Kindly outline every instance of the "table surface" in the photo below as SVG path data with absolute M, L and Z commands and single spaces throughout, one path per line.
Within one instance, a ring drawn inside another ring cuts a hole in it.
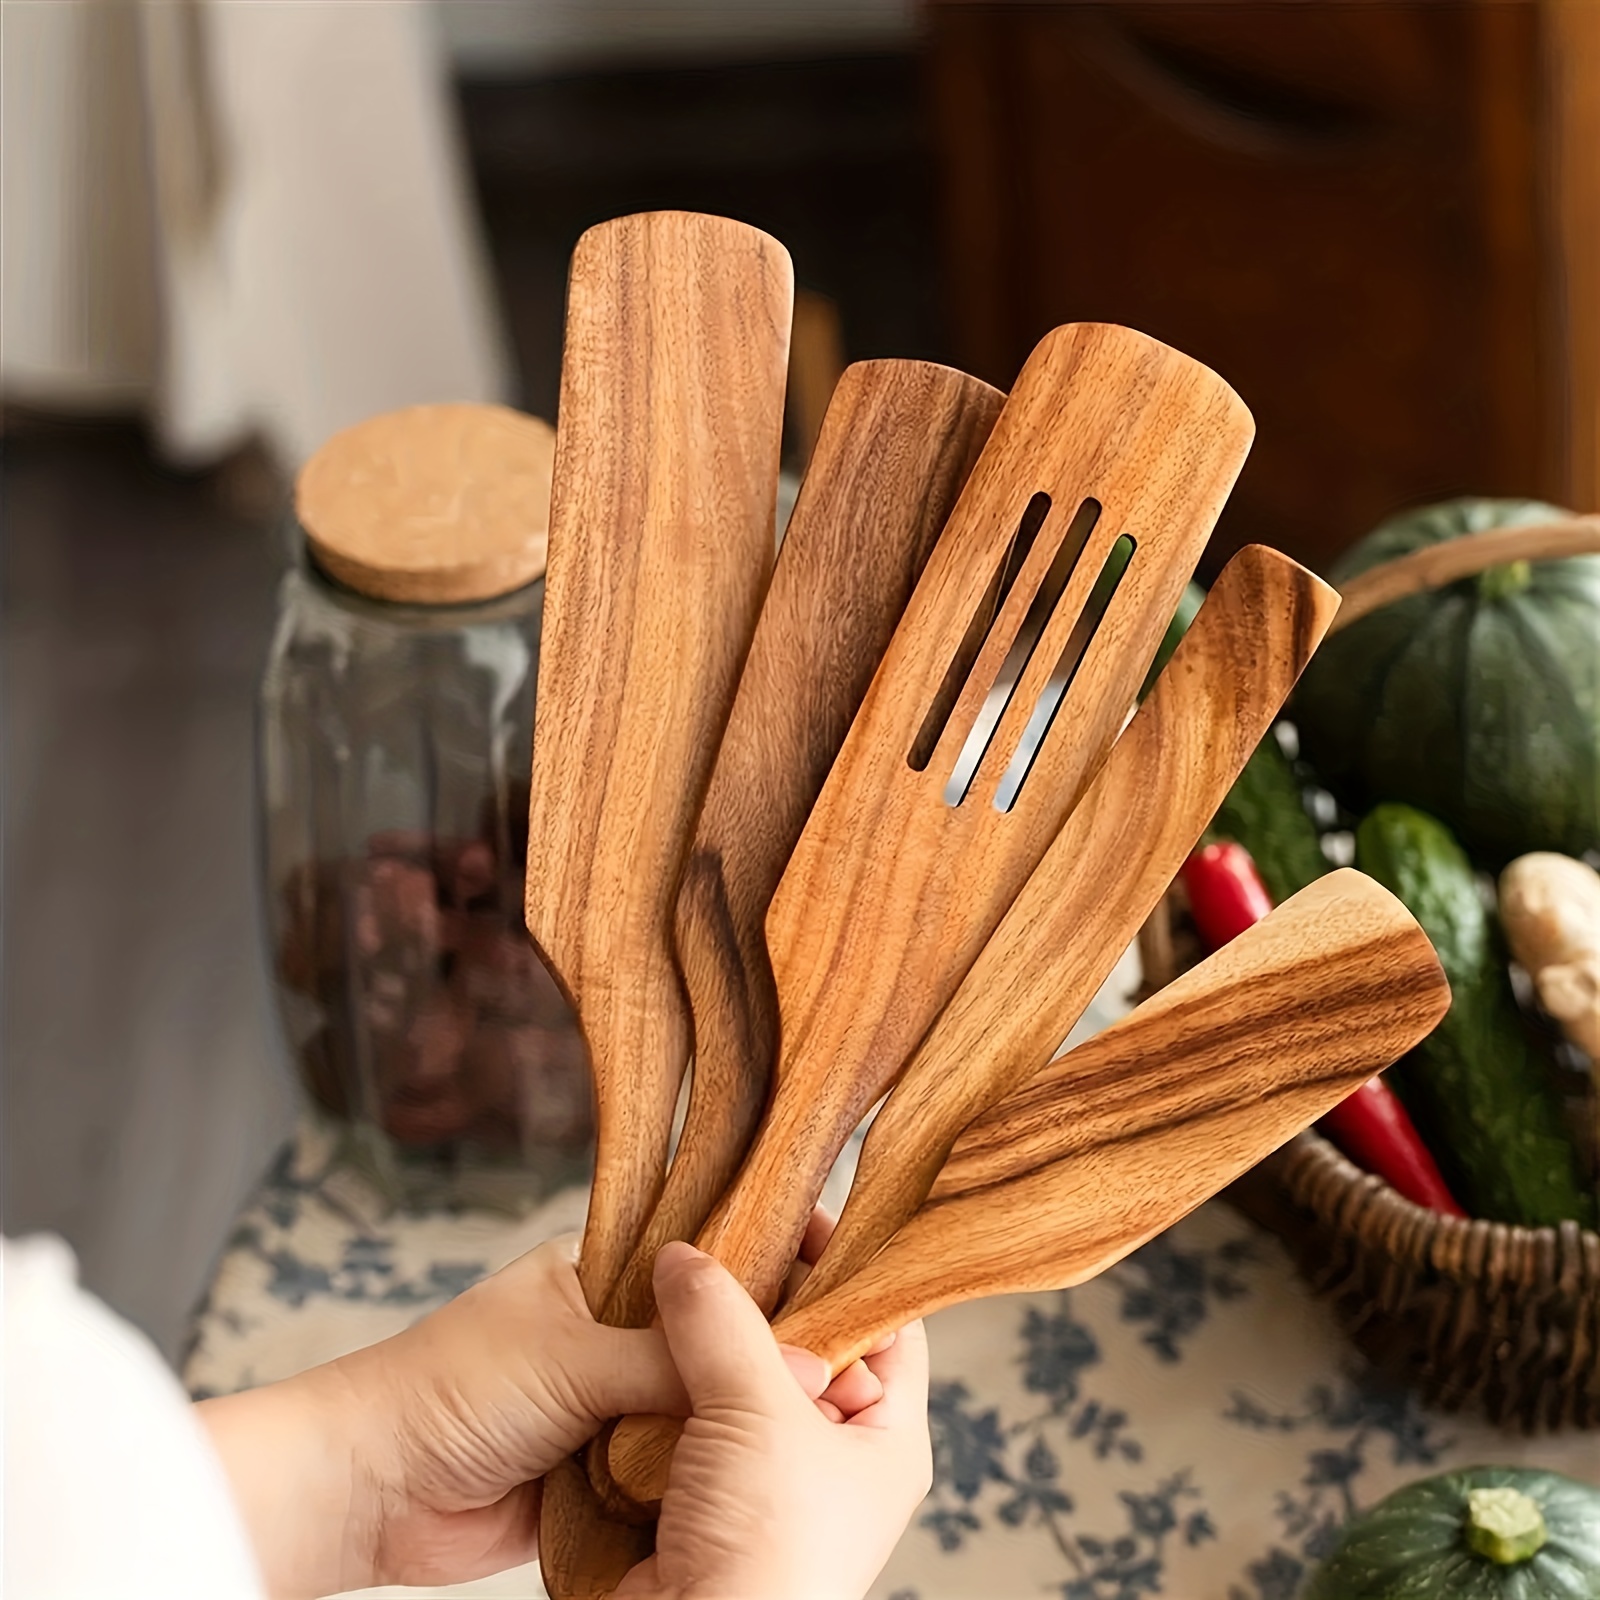
M 952 1308 L 930 1319 L 935 1484 L 873 1592 L 874 1600 L 1133 1600 L 1156 1593 L 1196 1600 L 1288 1600 L 1340 1524 L 1402 1483 L 1454 1466 L 1529 1463 L 1600 1481 L 1600 1434 L 1515 1437 L 1474 1418 L 1435 1414 L 1369 1372 L 1295 1273 L 1277 1240 L 1213 1201 L 1094 1281 L 1070 1291 L 999 1297 Z M 544 1239 L 582 1226 L 586 1194 L 567 1188 L 521 1219 L 482 1211 L 416 1214 L 390 1210 L 346 1159 L 336 1131 L 307 1119 L 277 1158 L 237 1225 L 194 1327 L 184 1377 L 196 1395 L 226 1392 L 283 1377 L 391 1334 Z M 535 1565 L 457 1588 L 381 1593 L 544 1597 Z M 1138 974 L 1131 952 L 1068 1041 L 1074 1042 L 1119 1015 Z M 837 1210 L 853 1169 L 853 1149 L 842 1159 L 823 1198 Z

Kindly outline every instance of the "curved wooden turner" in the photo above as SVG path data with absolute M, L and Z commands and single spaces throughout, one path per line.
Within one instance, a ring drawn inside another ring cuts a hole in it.
M 1047 335 L 1027 362 L 917 587 L 784 873 L 766 922 L 783 1026 L 774 1094 L 747 1160 L 698 1238 L 770 1309 L 830 1165 L 849 1133 L 888 1086 L 947 1001 L 1106 755 L 1248 448 L 1253 424 L 1238 397 L 1206 367 L 1126 328 L 1076 324 Z M 1125 534 L 1138 542 L 1085 649 L 1079 624 L 1113 549 Z M 1017 792 L 1017 755 L 1026 725 L 1059 704 L 1064 702 Z
M 1218 578 L 1171 661 L 918 1049 L 871 1126 L 845 1207 L 830 1243 L 794 1299 L 800 1307 L 852 1276 L 921 1205 L 960 1131 L 991 1103 L 1048 1062 L 1160 897 L 1281 707 L 1337 609 L 1337 593 L 1275 550 L 1253 545 L 1237 553 Z M 666 1446 L 635 1423 L 616 1429 L 607 1448 L 610 1473 L 619 1481 L 635 1481 L 643 1471 L 628 1455 L 657 1456 Z
M 694 1065 L 687 1119 L 660 1199 L 607 1304 L 605 1321 L 643 1323 L 654 1313 L 651 1277 L 656 1251 L 668 1240 L 693 1237 L 745 1154 L 766 1098 L 778 1041 L 777 997 L 763 929 L 769 903 L 829 769 L 935 542 L 1005 400 L 991 387 L 952 369 L 924 362 L 885 359 L 847 367 L 834 392 L 760 614 L 689 852 L 675 908 L 676 950 L 694 1021 Z
M 595 1176 L 578 1270 L 588 1304 L 599 1313 L 659 1194 L 689 1037 L 688 1011 L 671 955 L 671 920 L 681 866 L 773 562 L 774 519 L 792 284 L 789 256 L 772 238 L 740 223 L 682 212 L 624 217 L 587 231 L 571 259 L 536 711 L 526 895 L 527 926 L 572 1000 L 590 1053 L 597 1113 Z M 546 1477 L 540 1539 L 547 1585 L 557 1597 L 577 1592 L 584 1545 L 611 1530 L 579 1464 L 567 1461 Z M 649 1536 L 633 1535 L 633 1560 L 648 1554 Z
M 821 1354 L 836 1373 L 890 1330 L 958 1301 L 990 1294 L 1071 1286 L 1093 1277 L 1214 1194 L 1423 1038 L 1449 1007 L 1449 987 L 1426 935 L 1396 898 L 1362 874 L 1343 868 L 1318 881 L 1115 1024 L 1048 1065 L 974 1121 L 955 1143 L 927 1200 L 876 1256 L 826 1295 L 776 1319 L 777 1337 Z M 671 1448 L 646 1453 L 614 1452 L 620 1486 L 642 1503 L 660 1499 Z M 622 1430 L 661 1419 L 629 1419 Z
M 671 956 L 670 929 L 678 878 L 773 561 L 773 531 L 792 283 L 789 256 L 770 236 L 729 219 L 668 212 L 623 217 L 585 232 L 571 260 L 537 696 L 526 891 L 526 925 L 573 1002 L 589 1050 L 597 1105 L 596 1171 L 578 1271 L 590 1306 L 599 1313 L 660 1192 L 675 1104 L 688 1053 L 688 1012 Z

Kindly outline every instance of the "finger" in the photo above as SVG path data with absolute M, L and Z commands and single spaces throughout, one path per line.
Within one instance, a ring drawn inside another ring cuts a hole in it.
M 847 1417 L 875 1404 L 883 1398 L 884 1390 L 881 1380 L 860 1360 L 853 1362 L 837 1375 L 823 1392 L 822 1397 L 834 1405 Z
M 837 1406 L 825 1399 L 818 1399 L 814 1403 L 817 1410 L 829 1421 L 835 1423 L 842 1423 L 845 1419 L 844 1415 Z
M 600 1419 L 636 1413 L 688 1416 L 693 1407 L 665 1335 L 660 1329 L 624 1330 L 597 1324 L 588 1329 L 581 1348 L 575 1353 L 576 1377 L 581 1373 L 583 1398 L 592 1415 Z
M 657 1255 L 654 1273 L 656 1299 L 668 1345 L 696 1416 L 757 1414 L 772 1417 L 793 1417 L 808 1405 L 759 1308 L 732 1276 L 713 1258 L 684 1243 L 676 1242 L 665 1245 Z M 826 1379 L 811 1391 L 820 1393 Z
M 831 1237 L 836 1225 L 836 1219 L 827 1209 L 819 1204 L 813 1209 L 799 1248 L 799 1259 L 808 1265 L 814 1265 Z
M 884 1385 L 884 1399 L 849 1418 L 852 1425 L 892 1428 L 926 1426 L 929 1379 L 928 1347 L 924 1324 L 919 1320 L 901 1328 L 894 1344 L 880 1355 L 868 1359 L 865 1363 Z
M 892 1331 L 883 1336 L 867 1350 L 863 1354 L 862 1359 L 867 1360 L 888 1350 L 893 1344 L 897 1336 L 896 1332 Z
M 654 1597 L 664 1592 L 659 1573 L 659 1557 L 653 1554 L 631 1569 L 614 1592 L 614 1600 L 626 1600 L 630 1597 Z
M 795 1260 L 786 1273 L 782 1299 L 787 1300 L 794 1296 L 823 1252 L 836 1226 L 836 1217 L 820 1204 L 813 1208 Z
M 687 1416 L 691 1407 L 662 1331 L 616 1329 L 596 1322 L 589 1311 L 576 1272 L 579 1236 L 574 1233 L 555 1237 L 514 1261 L 473 1293 L 498 1286 L 515 1296 L 525 1310 L 536 1310 L 560 1339 L 559 1364 L 571 1383 L 574 1401 L 595 1420 L 635 1412 Z M 551 1319 L 552 1305 L 559 1305 L 567 1315 Z
M 792 1376 L 808 1399 L 818 1399 L 829 1382 L 826 1363 L 813 1353 L 792 1345 L 780 1344 L 779 1350 Z

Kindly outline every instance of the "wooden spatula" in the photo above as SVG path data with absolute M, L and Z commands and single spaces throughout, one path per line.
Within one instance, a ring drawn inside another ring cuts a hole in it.
M 822 1298 L 777 1318 L 776 1336 L 822 1355 L 836 1373 L 888 1331 L 957 1301 L 989 1294 L 1066 1287 L 1089 1279 L 1186 1214 L 1422 1039 L 1449 1007 L 1449 988 L 1427 937 L 1402 905 L 1371 879 L 1345 868 L 1316 882 L 1111 1027 L 1048 1065 L 974 1121 L 957 1139 L 928 1200 L 869 1263 Z M 633 1418 L 619 1424 L 611 1453 L 618 1484 L 641 1503 L 660 1499 L 678 1423 L 665 1435 L 649 1425 L 665 1419 Z
M 795 1303 L 817 1299 L 870 1258 L 922 1202 L 958 1134 L 982 1110 L 1050 1059 L 1168 886 L 1280 708 L 1337 610 L 1338 594 L 1285 556 L 1259 545 L 1240 550 L 1221 573 L 1178 651 L 911 1061 L 871 1128 L 839 1227 Z
M 671 954 L 671 924 L 679 874 L 770 571 L 793 272 L 786 251 L 766 234 L 728 219 L 669 212 L 625 217 L 588 230 L 572 255 L 550 518 L 549 555 L 536 709 L 526 908 L 528 928 L 573 1002 L 590 1053 L 597 1105 L 596 1168 L 579 1269 L 590 1307 L 600 1311 L 662 1187 L 674 1105 L 688 1054 L 688 1013 Z
M 958 1140 L 925 1206 L 853 1279 L 776 1326 L 779 1338 L 818 1351 L 836 1371 L 904 1321 L 976 1295 L 1071 1286 L 1094 1276 L 1211 1196 L 1423 1039 L 1449 1008 L 1450 989 L 1428 938 L 1401 903 L 1366 876 L 1345 868 L 1319 880 L 1115 1026 L 1060 1059 L 978 1119 Z
M 743 1157 L 766 1099 L 777 1042 L 777 997 L 762 926 L 773 892 L 918 577 L 1000 410 L 1003 394 L 946 366 L 887 359 L 851 365 L 834 390 L 762 609 L 696 828 L 676 905 L 676 950 L 693 1017 L 694 1068 L 687 1118 L 661 1197 L 607 1304 L 606 1321 L 643 1323 L 653 1313 L 651 1274 L 657 1249 L 670 1239 L 693 1237 Z
M 1104 758 L 1247 451 L 1254 425 L 1239 398 L 1211 371 L 1149 338 L 1119 327 L 1074 324 L 1046 336 L 1025 365 L 900 623 L 784 874 L 766 922 L 783 1028 L 774 1095 L 747 1160 L 699 1237 L 769 1309 L 773 1303 L 830 1165 L 851 1130 L 887 1087 L 950 996 Z M 1055 722 L 1040 742 L 1022 733 Z M 1104 610 L 1088 609 L 1092 589 Z
M 673 1111 L 689 1048 L 688 1011 L 671 955 L 671 923 L 679 875 L 770 570 L 793 272 L 786 251 L 768 236 L 737 222 L 680 212 L 626 217 L 586 232 L 571 261 L 536 713 L 527 884 L 527 926 L 572 1000 L 590 1052 L 597 1108 L 596 1171 L 578 1271 L 589 1305 L 599 1313 L 661 1190 Z M 567 1462 L 545 1479 L 540 1543 L 545 1582 L 557 1600 L 588 1591 L 585 1550 L 602 1539 L 624 1568 L 650 1551 L 650 1533 L 608 1524 L 579 1463 Z

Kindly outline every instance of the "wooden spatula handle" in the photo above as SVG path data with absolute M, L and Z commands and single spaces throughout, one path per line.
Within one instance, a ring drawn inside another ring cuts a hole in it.
M 579 1268 L 589 1305 L 600 1310 L 661 1189 L 673 1111 L 689 1048 L 688 1013 L 669 947 L 672 913 L 685 852 L 769 576 L 793 276 L 786 251 L 766 234 L 728 219 L 669 212 L 625 217 L 588 230 L 572 256 L 550 521 L 549 558 L 537 702 L 527 881 L 527 926 L 574 1001 L 594 1070 L 598 1120 L 595 1180 Z
M 768 905 L 808 815 L 918 577 L 1005 399 L 997 390 L 953 369 L 925 362 L 886 359 L 847 367 L 833 393 L 759 618 L 685 868 L 676 908 L 676 948 L 694 1023 L 694 1074 L 687 1118 L 660 1200 L 611 1297 L 607 1320 L 644 1321 L 653 1312 L 650 1279 L 655 1253 L 668 1240 L 694 1236 L 743 1157 L 766 1099 L 777 1045 L 777 997 L 763 927 Z
M 1287 557 L 1258 545 L 1237 553 L 1220 574 L 1172 660 L 903 1074 L 867 1135 L 854 1183 L 834 1236 L 795 1301 L 804 1306 L 853 1274 L 917 1210 L 961 1130 L 974 1116 L 1049 1060 L 1160 898 L 1278 712 L 1337 609 L 1337 593 Z

